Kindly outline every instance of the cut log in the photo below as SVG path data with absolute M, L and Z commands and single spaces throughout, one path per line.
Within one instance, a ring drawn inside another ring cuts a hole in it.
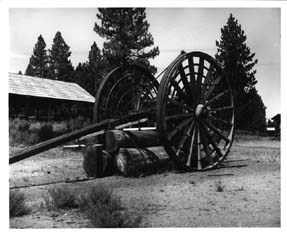
M 111 130 L 110 130 L 106 132 L 106 150 L 110 153 L 115 153 L 121 148 L 141 148 L 150 147 L 161 146 L 158 132 L 154 131 L 155 130 L 134 131 Z
M 169 157 L 163 147 L 151 147 L 142 149 L 130 148 L 121 148 L 116 156 L 116 165 L 119 171 L 125 176 L 137 176 L 144 173 L 155 173 L 163 169 L 167 170 L 171 164 Z
M 84 148 L 83 157 L 83 168 L 85 171 L 88 177 L 94 177 L 98 178 L 113 175 L 114 171 L 114 162 L 112 157 L 110 154 L 103 150 L 103 146 L 99 144 L 95 144 L 97 145 L 88 146 L 85 150 Z

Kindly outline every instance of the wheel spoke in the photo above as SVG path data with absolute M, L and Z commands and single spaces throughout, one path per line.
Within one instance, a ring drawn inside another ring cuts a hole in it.
M 180 119 L 194 116 L 194 114 L 192 113 L 184 113 L 180 114 L 176 114 L 168 116 L 165 117 L 166 122 L 167 121 Z
M 170 140 L 179 132 L 183 129 L 184 129 L 184 127 L 190 123 L 192 123 L 190 122 L 194 119 L 188 119 L 184 121 L 183 121 L 178 125 L 176 127 L 173 131 L 169 133 L 168 138 Z
M 185 103 L 189 103 L 190 102 L 187 96 L 182 90 L 178 84 L 175 80 L 172 80 L 171 83 L 172 85 L 175 89 L 181 98 L 181 99 L 185 101 Z
M 215 151 L 216 151 L 219 156 L 219 157 L 223 157 L 223 155 L 221 151 L 216 144 L 212 137 L 209 133 L 207 128 L 204 122 L 200 121 L 201 124 L 203 129 L 206 134 L 207 138 L 213 147 Z
M 193 147 L 195 138 L 195 135 L 197 130 L 197 126 L 195 124 L 191 139 L 191 143 L 190 145 L 188 157 L 187 161 L 186 166 L 190 166 L 191 165 L 190 162 L 191 164 L 191 159 L 193 151 Z
M 183 104 L 173 99 L 169 98 L 168 97 L 168 101 L 172 104 L 178 107 L 188 110 L 190 112 L 194 112 L 193 108 L 190 108 L 190 107 Z
M 199 96 L 197 96 L 200 101 L 201 94 L 202 80 L 204 65 L 204 59 L 201 57 L 200 56 L 199 63 L 197 78 L 197 91 L 198 89 L 197 95 Z
M 212 74 L 213 68 L 214 70 L 214 66 L 215 65 L 211 64 L 206 75 L 204 82 L 205 85 L 207 85 L 210 80 Z
M 190 75 L 190 84 L 192 92 L 192 94 L 193 92 L 196 97 L 197 95 L 197 94 L 195 86 L 195 80 L 194 67 L 193 58 L 191 57 L 189 57 L 188 60 Z M 196 99 L 195 97 L 194 99 Z
M 215 65 L 211 64 L 205 77 L 204 80 L 202 87 L 202 92 L 201 99 L 203 99 L 204 95 L 205 91 L 206 92 L 208 84 L 210 80 L 212 74 L 213 68 L 214 70 L 214 66 Z
M 222 138 L 228 143 L 230 142 L 230 139 L 226 137 L 226 136 L 221 133 L 223 132 L 220 132 L 220 130 L 216 128 L 213 124 L 207 121 L 205 121 L 206 125 L 211 129 L 218 135 Z
M 208 106 L 210 105 L 216 101 L 229 92 L 230 92 L 228 89 L 211 98 L 208 102 L 203 105 Z
M 182 138 L 181 139 L 179 145 L 178 143 L 178 148 L 176 152 L 176 155 L 179 156 L 181 149 L 182 151 L 183 146 L 185 143 L 187 138 L 190 137 L 190 132 L 192 129 L 195 123 L 195 121 L 192 121 L 189 127 L 187 128 L 186 129 L 184 133 Z
M 197 137 L 197 169 L 200 170 L 202 169 L 201 160 L 201 150 L 200 143 L 201 145 L 200 134 L 199 126 L 198 124 Z
M 208 158 L 209 163 L 210 165 L 213 164 L 213 159 L 211 155 L 211 151 L 207 142 L 206 143 L 207 139 L 206 141 L 207 138 L 205 136 L 207 135 L 205 135 L 203 130 L 201 130 L 202 141 L 204 149 Z
M 128 103 L 126 103 L 123 111 L 125 111 L 129 105 L 135 101 L 139 98 L 141 94 L 137 94 L 136 96 L 131 99 Z M 143 100 L 146 96 L 148 96 L 149 93 L 147 92 L 146 91 L 143 97 L 142 96 Z
M 205 102 L 207 100 L 214 90 L 216 86 L 217 85 L 218 85 L 221 80 L 223 76 L 221 75 L 219 76 L 218 76 L 214 82 L 212 82 L 211 86 L 210 86 L 205 94 L 204 99 L 203 101 Z
M 213 109 L 209 109 L 209 111 L 214 112 L 222 111 L 227 110 L 233 109 L 233 106 L 225 106 L 221 107 Z
M 221 122 L 222 123 L 228 126 L 233 126 L 233 123 L 227 121 L 217 117 L 211 116 L 209 116 L 209 118 L 215 121 Z
M 179 67 L 179 73 L 184 86 L 187 93 L 189 97 L 191 97 L 193 100 L 194 102 L 194 97 L 191 89 L 187 79 L 182 65 L 180 62 L 178 69 Z

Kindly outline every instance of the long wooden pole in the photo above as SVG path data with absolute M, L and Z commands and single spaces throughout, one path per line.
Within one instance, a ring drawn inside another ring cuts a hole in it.
M 10 156 L 9 160 L 9 164 L 12 164 L 32 156 L 39 153 L 47 150 L 65 143 L 73 140 L 90 133 L 104 129 L 110 124 L 114 124 L 120 120 L 110 120 L 108 121 L 104 121 L 72 132 L 56 137 L 29 147 L 25 149 L 15 153 Z
M 34 145 L 10 155 L 9 160 L 9 164 L 12 164 L 42 152 L 65 143 L 95 132 L 97 131 L 111 129 L 120 124 L 135 120 L 141 117 L 152 116 L 154 115 L 154 109 L 148 109 L 143 111 L 139 112 L 132 113 L 128 115 L 123 116 L 119 119 L 108 119 L 84 128 L 68 133 Z

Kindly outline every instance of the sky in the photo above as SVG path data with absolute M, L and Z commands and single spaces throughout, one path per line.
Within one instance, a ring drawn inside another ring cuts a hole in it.
M 251 52 L 255 52 L 258 63 L 255 67 L 257 71 L 256 78 L 258 82 L 256 87 L 263 100 L 267 108 L 266 112 L 268 119 L 281 112 L 280 105 L 280 8 L 146 8 L 147 19 L 150 24 L 149 30 L 153 36 L 155 45 L 159 47 L 160 55 L 150 62 L 156 66 L 160 73 L 183 49 L 187 52 L 196 51 L 202 51 L 214 56 L 216 49 L 215 41 L 220 39 L 221 32 L 220 30 L 226 23 L 231 12 L 241 25 L 247 37 L 247 45 L 251 50 Z M 47 45 L 47 49 L 51 48 L 52 41 L 57 31 L 61 32 L 64 39 L 69 46 L 72 53 L 71 58 L 74 68 L 78 63 L 87 61 L 90 48 L 94 41 L 102 48 L 103 39 L 98 36 L 93 30 L 94 24 L 99 21 L 96 16 L 97 12 L 97 8 L 9 8 L 9 14 L 10 48 L 10 63 L 9 72 L 17 72 L 20 70 L 24 73 L 27 66 L 35 44 L 39 35 L 42 35 Z

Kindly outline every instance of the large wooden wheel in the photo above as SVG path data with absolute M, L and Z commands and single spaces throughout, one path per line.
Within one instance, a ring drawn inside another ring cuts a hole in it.
M 198 52 L 185 53 L 179 57 L 169 66 L 162 79 L 160 85 L 157 100 L 157 125 L 160 136 L 166 150 L 170 157 L 182 168 L 189 171 L 206 170 L 214 168 L 222 162 L 230 150 L 233 139 L 234 131 L 234 109 L 232 93 L 227 78 L 220 67 L 213 58 L 204 53 Z
M 106 119 L 115 118 L 119 118 L 124 115 L 147 109 L 155 108 L 156 104 L 156 98 L 159 84 L 152 74 L 144 68 L 138 65 L 124 65 L 116 68 L 106 75 L 99 88 L 96 95 L 96 99 L 94 109 L 94 122 L 96 123 Z M 156 122 L 149 122 L 149 124 L 153 124 Z

